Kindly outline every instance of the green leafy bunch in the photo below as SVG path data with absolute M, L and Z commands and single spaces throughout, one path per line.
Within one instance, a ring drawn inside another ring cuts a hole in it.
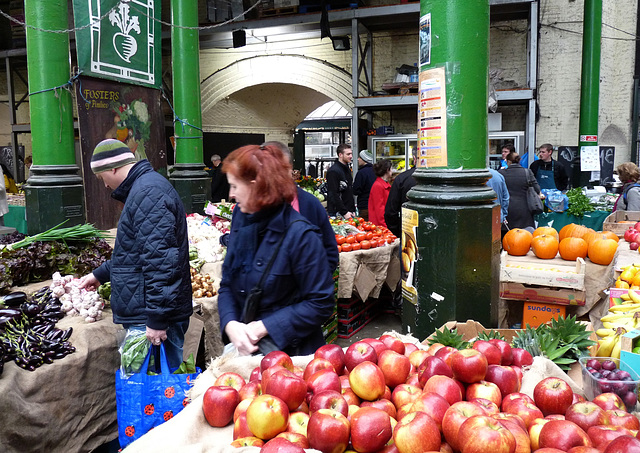
M 583 192 L 582 188 L 578 187 L 579 188 L 574 188 L 568 191 L 566 194 L 568 198 L 569 204 L 567 211 L 568 213 L 577 217 L 583 217 L 585 213 L 591 212 L 595 210 L 594 206 L 591 203 L 590 199 Z
M 525 349 L 533 356 L 542 356 L 547 358 L 564 370 L 569 370 L 571 364 L 575 362 L 581 357 L 589 355 L 588 348 L 597 343 L 589 339 L 591 332 L 587 331 L 585 325 L 576 321 L 576 316 L 565 318 L 561 316 L 557 319 L 552 319 L 551 324 L 542 324 L 535 329 L 527 324 L 526 329 L 518 331 L 512 342 L 512 346 Z

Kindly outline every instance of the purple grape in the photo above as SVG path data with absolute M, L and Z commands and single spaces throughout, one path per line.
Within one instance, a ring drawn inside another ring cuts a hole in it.
M 597 359 L 593 358 L 586 361 L 586 365 L 588 368 L 592 368 L 598 370 L 602 368 L 601 362 Z
M 606 370 L 601 371 L 601 374 L 603 379 L 607 379 L 608 377 L 611 373 L 611 372 L 612 371 L 604 369 Z
M 617 367 L 615 362 L 611 360 L 606 360 L 601 363 L 603 369 L 611 371 L 615 370 Z
M 612 386 L 609 382 L 603 381 L 600 382 L 600 387 L 601 393 L 607 393 L 612 392 Z
M 619 376 L 618 371 L 613 371 L 608 375 L 608 379 L 611 381 L 616 381 L 620 380 Z

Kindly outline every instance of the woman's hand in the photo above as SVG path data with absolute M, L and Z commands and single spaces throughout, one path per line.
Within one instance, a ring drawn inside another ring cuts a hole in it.
M 249 325 L 235 321 L 230 321 L 225 328 L 225 332 L 233 344 L 241 355 L 250 355 L 258 350 L 257 344 L 261 337 L 257 337 L 252 328 L 249 328 Z

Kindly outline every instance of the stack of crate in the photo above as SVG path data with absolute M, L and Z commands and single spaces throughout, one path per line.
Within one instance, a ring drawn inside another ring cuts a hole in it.
M 347 339 L 356 333 L 372 320 L 378 314 L 380 304 L 378 299 L 369 298 L 365 301 L 361 300 L 357 295 L 353 295 L 350 299 L 339 299 L 337 306 L 337 337 Z
M 523 306 L 522 327 L 528 325 L 535 327 L 560 316 L 566 316 L 566 307 L 571 305 L 580 306 L 585 305 L 586 298 L 585 281 L 585 262 L 581 257 L 576 261 L 565 261 L 558 257 L 546 260 L 537 258 L 531 251 L 526 256 L 512 256 L 503 251 L 501 256 L 500 277 L 500 297 L 509 301 L 524 302 Z

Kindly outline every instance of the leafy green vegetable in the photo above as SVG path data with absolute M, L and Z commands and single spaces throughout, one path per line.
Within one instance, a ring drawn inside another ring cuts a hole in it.
M 139 373 L 151 346 L 146 337 L 146 332 L 137 333 L 128 334 L 121 348 L 121 367 L 126 375 Z
M 584 194 L 582 188 L 579 187 L 569 190 L 566 194 L 568 198 L 569 204 L 567 211 L 568 213 L 577 217 L 583 217 L 585 213 L 594 211 L 595 209 L 591 203 L 589 198 Z
M 194 358 L 193 354 L 190 354 L 187 360 L 188 361 L 183 361 L 180 366 L 173 374 L 191 374 L 196 372 L 195 358 Z

